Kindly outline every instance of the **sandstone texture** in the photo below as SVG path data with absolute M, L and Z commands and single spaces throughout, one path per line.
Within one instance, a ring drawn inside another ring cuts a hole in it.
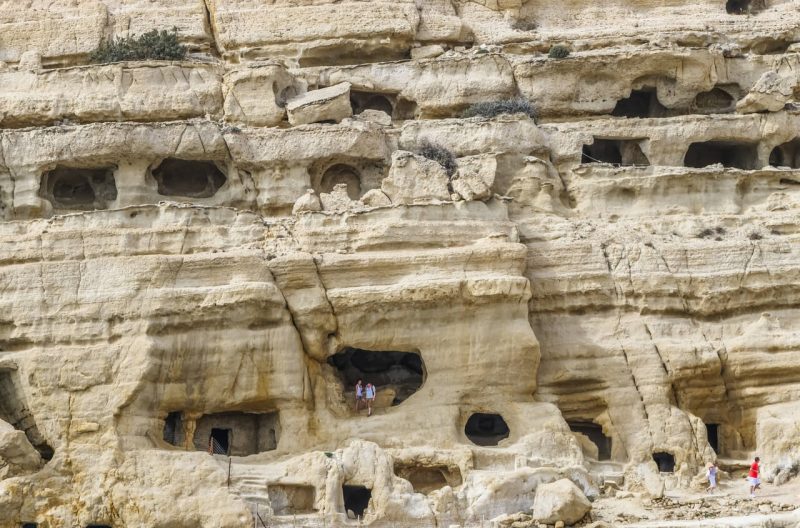
M 474 527 L 595 526 L 799 526 L 800 394 L 800 15 L 797 0 L 568 0 L 80 0 L 0 1 L 0 528 Z M 188 51 L 185 59 L 91 64 L 91 52 L 107 40 L 174 28 Z M 764 485 L 793 490 L 794 501 L 677 497 L 702 490 L 706 464 L 716 462 L 727 481 L 739 486 L 753 456 L 761 456 Z M 463 117 L 472 104 L 513 101 L 530 103 L 533 112 Z M 354 396 L 357 379 L 376 385 L 370 413 Z M 563 59 L 548 57 L 554 44 L 571 50 Z

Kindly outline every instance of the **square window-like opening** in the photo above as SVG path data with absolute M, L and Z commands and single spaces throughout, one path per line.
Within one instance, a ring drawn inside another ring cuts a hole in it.
M 212 428 L 209 439 L 210 447 L 210 451 L 214 454 L 228 455 L 230 452 L 230 441 L 231 429 Z
M 368 507 L 371 497 L 371 490 L 363 486 L 345 484 L 342 488 L 344 501 L 345 511 L 352 511 L 356 517 L 363 517 L 364 513 Z

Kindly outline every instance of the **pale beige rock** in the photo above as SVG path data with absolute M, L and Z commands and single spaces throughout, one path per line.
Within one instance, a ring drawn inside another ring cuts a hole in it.
M 289 100 L 286 105 L 289 121 L 292 125 L 296 125 L 328 121 L 338 122 L 352 115 L 352 108 L 350 102 L 350 84 L 345 82 L 325 88 L 311 91 Z
M 449 179 L 445 170 L 439 163 L 410 152 L 402 151 L 396 151 L 392 156 L 392 163 L 388 175 L 381 184 L 381 189 L 389 198 L 393 204 L 407 204 L 429 202 L 435 200 L 447 201 L 451 198 L 448 189 Z
M 737 111 L 743 113 L 766 112 L 774 112 L 782 109 L 792 98 L 794 89 L 798 83 L 798 75 L 782 75 L 771 71 L 763 74 L 745 97 L 736 104 Z
M 3 463 L 0 469 L 0 480 L 16 476 L 22 474 L 34 472 L 40 468 L 42 464 L 42 459 L 28 440 L 24 432 L 16 429 L 10 424 L 4 421 L 0 420 L 0 459 Z
M 352 209 L 356 206 L 356 202 L 351 199 L 348 193 L 347 184 L 336 184 L 330 193 L 321 193 L 320 198 L 323 210 L 331 212 L 344 212 Z
M 224 113 L 227 120 L 244 123 L 255 126 L 275 126 L 285 119 L 286 115 L 285 107 L 288 100 L 295 96 L 299 89 L 293 77 L 282 64 L 266 64 L 248 68 L 240 69 L 225 75 L 222 87 Z
M 294 205 L 292 210 L 292 214 L 296 214 L 304 212 L 313 212 L 322 210 L 322 207 L 320 199 L 315 193 L 314 189 L 308 189 L 306 193 L 297 200 Z
M 497 169 L 497 163 L 496 158 L 492 155 L 477 155 L 458 159 L 458 169 L 451 181 L 452 188 L 456 192 L 465 200 L 481 200 L 488 199 L 491 195 L 495 180 L 495 176 Z
M 560 521 L 569 524 L 574 524 L 585 516 L 591 509 L 591 504 L 578 487 L 571 481 L 567 479 L 562 479 L 555 482 L 539 486 L 536 491 L 532 514 L 534 519 L 549 524 L 553 524 Z
M 368 191 L 362 196 L 360 200 L 365 206 L 372 207 L 378 207 L 387 206 L 391 205 L 391 200 L 382 190 L 378 189 L 373 189 Z

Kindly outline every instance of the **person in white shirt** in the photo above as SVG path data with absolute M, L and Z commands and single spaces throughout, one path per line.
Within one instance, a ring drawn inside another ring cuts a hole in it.
M 355 386 L 355 410 L 356 414 L 359 411 L 361 403 L 363 402 L 364 397 L 362 381 L 361 379 L 358 379 Z
M 366 388 L 366 400 L 368 411 L 368 416 L 371 416 L 372 412 L 372 406 L 375 400 L 376 390 L 375 386 L 370 383 L 367 383 Z

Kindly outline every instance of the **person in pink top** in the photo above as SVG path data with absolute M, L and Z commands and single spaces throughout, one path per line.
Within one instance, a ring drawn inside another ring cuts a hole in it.
M 358 379 L 355 386 L 355 412 L 357 413 L 359 410 L 361 405 L 364 401 L 364 393 L 363 389 L 362 380 Z
M 750 468 L 748 476 L 748 481 L 750 484 L 750 497 L 753 498 L 755 497 L 754 491 L 760 488 L 760 484 L 759 473 L 760 467 L 759 465 L 760 461 L 760 457 L 755 457 L 754 461 Z

